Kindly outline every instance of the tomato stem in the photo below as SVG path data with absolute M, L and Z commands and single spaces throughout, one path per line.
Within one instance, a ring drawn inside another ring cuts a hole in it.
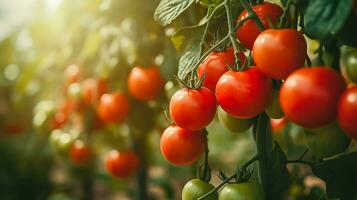
M 249 4 L 246 0 L 240 0 L 241 3 L 243 7 L 247 10 L 249 15 L 254 21 L 257 25 L 259 30 L 262 31 L 266 28 L 264 26 L 263 24 L 257 15 Z

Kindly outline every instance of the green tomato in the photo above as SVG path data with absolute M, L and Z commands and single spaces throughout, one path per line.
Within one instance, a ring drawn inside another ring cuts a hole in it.
M 182 193 L 182 200 L 195 200 L 204 195 L 215 188 L 213 185 L 202 180 L 198 179 L 193 179 L 188 182 L 187 182 L 183 188 Z M 209 200 L 216 200 L 217 198 L 217 193 L 215 193 L 204 199 Z
M 353 49 L 346 52 L 342 57 L 342 64 L 344 67 L 348 77 L 352 82 L 357 83 L 357 49 Z
M 218 109 L 218 116 L 220 123 L 228 129 L 233 132 L 242 132 L 246 131 L 254 124 L 255 120 L 254 118 L 252 119 L 240 119 L 232 116 L 226 112 L 220 107 Z
M 264 200 L 265 198 L 264 190 L 262 186 L 258 183 L 252 182 L 242 182 L 244 183 L 239 183 L 229 184 L 223 188 L 219 194 L 219 200 Z
M 271 104 L 267 107 L 265 111 L 268 116 L 274 119 L 279 119 L 285 116 L 284 112 L 282 110 L 279 99 L 279 90 L 274 89 L 273 98 L 273 100 Z
M 331 124 L 320 128 L 314 129 L 304 129 L 305 137 L 305 142 L 310 151 L 316 155 L 323 158 L 331 156 L 342 152 L 347 149 L 350 143 L 351 143 L 351 139 L 347 137 L 336 123 Z

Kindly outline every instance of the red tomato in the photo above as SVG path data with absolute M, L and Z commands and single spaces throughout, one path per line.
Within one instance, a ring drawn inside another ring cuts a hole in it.
M 303 66 L 305 61 L 307 48 L 306 42 L 304 36 L 299 32 L 295 29 L 269 29 L 264 31 L 257 37 L 253 47 L 253 58 L 256 65 L 264 74 L 271 78 L 279 80 L 280 79 L 285 79 L 290 73 Z
M 229 71 L 222 75 L 217 84 L 216 89 L 216 95 L 218 103 L 226 112 L 236 117 L 245 119 L 254 117 L 263 111 L 269 105 L 272 100 L 273 96 L 273 87 L 271 79 L 265 76 L 260 70 L 255 67 L 250 67 L 244 71 Z
M 166 160 L 174 164 L 179 165 L 187 165 L 191 164 L 196 161 L 205 150 L 205 146 L 206 138 L 201 132 L 197 131 L 191 132 L 193 131 L 186 130 L 178 126 L 173 125 L 167 128 L 163 133 L 161 137 L 160 143 L 160 147 L 162 155 L 166 158 Z
M 109 153 L 106 160 L 106 168 L 109 173 L 118 178 L 124 178 L 128 177 L 132 175 L 138 170 L 140 162 L 138 157 L 136 153 L 132 151 L 126 151 L 120 152 L 116 150 L 113 150 L 109 152 Z
M 90 147 L 85 145 L 82 141 L 78 140 L 74 142 L 74 143 L 71 147 L 70 152 L 70 156 L 73 162 L 77 165 L 82 165 L 86 164 L 90 161 L 91 157 L 91 151 Z
M 270 119 L 270 123 L 271 127 L 273 133 L 278 133 L 282 131 L 286 125 L 288 121 L 286 118 L 287 117 L 282 117 L 284 118 L 276 119 Z
M 68 84 L 69 83 L 73 83 L 78 81 L 80 77 L 81 73 L 81 71 L 80 67 L 76 64 L 72 64 L 68 66 L 65 71 L 65 76 Z
M 126 95 L 122 93 L 118 92 L 115 93 L 107 94 L 102 95 L 98 107 L 98 114 L 100 118 L 104 122 L 115 123 L 119 123 L 123 121 L 128 115 L 130 110 L 130 106 L 129 101 Z
M 149 68 L 138 67 L 134 67 L 129 74 L 128 79 L 128 89 L 131 95 L 137 99 L 141 101 L 146 101 L 155 99 L 158 96 L 164 85 L 164 81 L 160 74 L 158 67 L 154 66 L 153 66 Z
M 357 86 L 353 87 L 348 89 L 341 95 L 339 102 L 338 109 L 338 121 L 341 128 L 350 138 L 357 139 Z
M 338 73 L 331 69 L 324 67 L 314 67 L 310 68 L 302 68 L 292 73 L 283 84 L 280 91 L 280 102 L 283 110 L 288 119 L 306 128 L 318 128 L 329 124 L 336 120 L 338 99 L 341 94 L 346 87 L 346 85 L 343 79 Z
M 265 28 L 270 28 L 270 23 L 275 26 L 278 22 L 279 18 L 283 13 L 283 10 L 278 5 L 266 2 L 264 2 L 264 3 L 256 5 L 252 7 L 263 24 Z M 248 19 L 242 26 L 237 29 L 236 34 L 236 35 L 240 42 L 244 45 L 249 49 L 252 49 L 254 43 L 256 39 L 260 33 L 260 31 L 258 27 L 255 22 L 251 19 Z M 237 20 L 237 23 L 242 20 L 248 17 L 249 15 L 246 9 L 240 15 Z
M 207 57 L 203 63 L 201 63 L 197 70 L 198 78 L 200 78 L 205 74 L 206 74 L 205 81 L 204 79 L 203 85 L 208 88 L 212 91 L 214 92 L 218 80 L 221 76 L 223 74 L 227 71 L 228 71 L 228 66 L 226 65 L 234 66 L 235 62 L 234 57 L 234 50 L 233 48 L 229 48 L 224 51 L 218 52 L 211 52 Z M 244 54 L 240 52 L 239 56 L 241 63 L 245 63 L 245 56 Z
M 82 93 L 83 99 L 86 104 L 89 104 L 96 103 L 100 98 L 107 90 L 107 83 L 106 81 L 102 79 L 97 79 L 99 80 L 92 78 L 88 78 L 90 79 L 86 79 L 83 83 L 82 89 Z
M 82 107 L 83 106 L 79 103 L 73 100 L 69 99 L 66 100 L 60 103 L 56 113 L 54 115 L 52 126 L 53 129 L 57 129 L 62 127 L 67 123 L 69 119 L 71 114 L 76 111 L 81 111 Z
M 202 129 L 208 125 L 213 119 L 215 115 L 217 105 L 215 96 L 213 92 L 204 87 L 197 89 L 192 89 L 184 88 L 177 91 L 171 98 L 169 107 L 171 119 L 179 126 L 185 129 L 193 131 Z

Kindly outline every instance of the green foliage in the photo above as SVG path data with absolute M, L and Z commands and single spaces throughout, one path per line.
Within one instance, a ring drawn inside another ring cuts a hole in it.
M 194 0 L 161 0 L 158 6 L 155 11 L 154 15 L 154 19 L 159 22 L 163 25 L 167 25 L 169 24 L 188 8 L 196 1 Z

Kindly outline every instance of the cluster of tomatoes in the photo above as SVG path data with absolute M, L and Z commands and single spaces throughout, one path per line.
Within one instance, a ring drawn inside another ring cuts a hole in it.
M 102 128 L 106 125 L 110 125 L 123 123 L 128 117 L 132 109 L 130 97 L 135 101 L 147 102 L 157 98 L 164 86 L 164 81 L 160 74 L 158 67 L 152 66 L 147 68 L 141 67 L 135 67 L 129 72 L 127 83 L 127 90 L 130 96 L 120 91 L 109 92 L 108 85 L 108 81 L 104 79 L 87 78 L 80 83 L 82 71 L 78 65 L 72 64 L 65 70 L 67 98 L 65 102 L 59 107 L 54 115 L 52 122 L 52 127 L 54 130 L 52 135 L 56 138 L 61 138 L 60 129 L 63 129 L 70 120 L 72 114 L 76 112 L 82 114 L 82 117 L 87 117 L 85 111 L 87 109 L 94 110 L 94 119 L 87 121 L 82 119 L 82 126 L 87 126 L 87 128 L 78 128 L 83 131 L 94 131 Z M 107 155 L 105 165 L 108 172 L 114 176 L 120 178 L 124 178 L 132 175 L 138 170 L 140 163 L 139 157 L 135 150 L 128 149 L 122 150 L 113 149 Z M 69 152 L 71 160 L 78 166 L 84 166 L 89 164 L 93 159 L 93 150 L 84 138 L 79 134 L 71 143 Z M 67 134 L 68 141 L 70 141 L 70 135 Z
M 204 78 L 203 87 L 195 88 L 184 88 L 177 91 L 171 98 L 169 108 L 170 116 L 175 124 L 167 128 L 162 135 L 160 145 L 163 156 L 170 162 L 177 165 L 188 165 L 196 161 L 205 150 L 206 138 L 202 130 L 214 119 L 218 105 L 218 116 L 220 121 L 232 131 L 243 132 L 250 128 L 256 121 L 257 116 L 264 112 L 270 117 L 274 119 L 288 120 L 301 126 L 315 134 L 323 134 L 314 131 L 325 127 L 340 126 L 345 134 L 357 140 L 357 87 L 346 88 L 345 80 L 339 73 L 329 67 L 323 66 L 304 67 L 307 56 L 307 45 L 302 32 L 292 28 L 272 29 L 271 26 L 276 26 L 283 11 L 278 5 L 266 2 L 252 7 L 266 29 L 261 32 L 255 22 L 251 19 L 247 20 L 236 32 L 237 39 L 253 54 L 254 66 L 248 66 L 241 70 L 234 69 L 235 59 L 233 47 L 221 51 L 211 52 L 197 70 L 198 79 Z M 221 190 L 218 199 L 264 199 L 263 191 L 260 186 L 252 182 L 230 184 Z M 211 184 L 198 179 L 194 179 L 187 183 L 183 190 L 182 199 L 187 200 L 196 199 L 214 188 Z M 345 150 L 350 142 L 350 138 L 343 148 L 339 148 L 322 155 L 330 156 Z M 246 63 L 245 53 L 239 52 L 239 63 Z M 248 13 L 245 9 L 238 18 L 238 22 L 248 17 Z M 216 199 L 215 194 L 212 194 L 211 199 Z M 256 191 L 250 193 L 243 190 Z M 333 135 L 328 136 L 337 139 Z

